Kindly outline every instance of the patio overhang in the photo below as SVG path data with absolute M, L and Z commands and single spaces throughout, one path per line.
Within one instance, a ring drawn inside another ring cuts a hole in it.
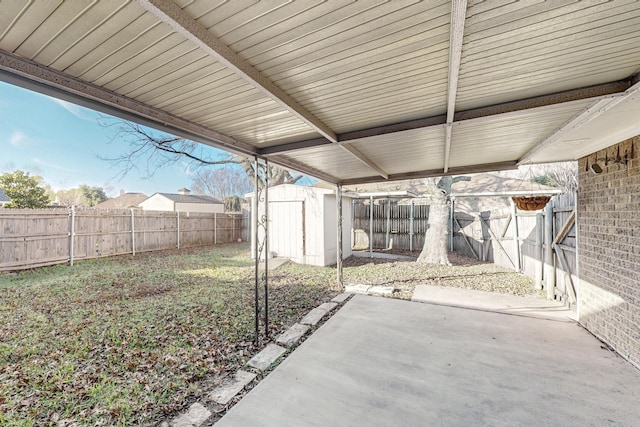
M 0 29 L 0 79 L 245 156 L 255 157 L 336 184 L 354 184 L 515 168 L 521 164 L 572 160 L 639 133 L 640 101 L 638 71 L 640 67 L 640 3 L 633 1 L 599 2 L 519 2 L 504 4 L 460 0 L 372 2 L 224 2 L 213 6 L 209 1 L 125 0 L 109 2 L 11 2 L 4 5 Z

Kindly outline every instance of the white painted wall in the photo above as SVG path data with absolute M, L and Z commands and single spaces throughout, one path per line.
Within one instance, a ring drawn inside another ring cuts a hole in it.
M 170 199 L 160 194 L 155 194 L 150 197 L 139 204 L 140 207 L 144 210 L 171 211 L 180 212 L 207 213 L 224 213 L 224 204 L 193 203 L 176 203 Z
M 175 211 L 178 212 L 208 213 L 224 213 L 224 204 L 193 203 L 179 203 L 175 202 Z
M 170 211 L 174 211 L 174 202 L 160 194 L 155 194 L 146 199 L 138 205 L 144 210 Z

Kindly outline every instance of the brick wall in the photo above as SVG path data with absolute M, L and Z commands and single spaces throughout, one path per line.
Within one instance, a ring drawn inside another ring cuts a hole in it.
M 580 286 L 578 306 L 580 321 L 588 330 L 607 343 L 640 369 L 640 135 L 579 160 L 578 223 L 578 247 Z M 591 173 L 588 167 L 597 161 L 604 171 L 600 174 Z M 623 160 L 626 152 L 628 159 L 627 165 L 616 163 L 618 156 Z

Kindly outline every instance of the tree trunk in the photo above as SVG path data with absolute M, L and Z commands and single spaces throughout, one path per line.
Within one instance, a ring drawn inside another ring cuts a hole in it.
M 443 177 L 436 183 L 436 178 L 429 178 L 427 181 L 429 191 L 431 194 L 431 201 L 429 209 L 428 227 L 425 233 L 425 242 L 421 253 L 416 262 L 435 264 L 451 265 L 448 259 L 447 239 L 448 235 L 449 210 L 447 202 L 453 180 L 451 177 Z
M 448 219 L 449 215 L 447 203 L 432 203 L 430 206 L 428 222 L 429 226 L 425 233 L 425 242 L 421 253 L 417 261 L 424 263 L 451 265 L 448 259 L 447 243 L 448 231 Z

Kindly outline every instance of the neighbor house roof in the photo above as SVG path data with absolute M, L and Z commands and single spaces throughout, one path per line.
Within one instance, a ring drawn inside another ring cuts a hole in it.
M 141 202 L 147 199 L 149 197 L 142 193 L 126 193 L 119 196 L 105 201 L 95 206 L 95 208 L 103 209 L 107 209 L 128 208 L 137 206 Z
M 576 159 L 640 133 L 640 48 L 640 2 L 628 0 L 602 2 L 445 0 L 373 2 L 278 2 L 140 0 L 132 1 L 3 2 L 1 21 L 0 79 L 198 141 L 271 162 L 333 183 L 352 184 L 514 168 L 519 164 Z
M 177 203 L 191 203 L 214 204 L 222 204 L 224 203 L 215 198 L 211 196 L 205 195 L 192 195 L 168 193 L 156 193 L 152 196 L 159 195 L 165 197 Z

